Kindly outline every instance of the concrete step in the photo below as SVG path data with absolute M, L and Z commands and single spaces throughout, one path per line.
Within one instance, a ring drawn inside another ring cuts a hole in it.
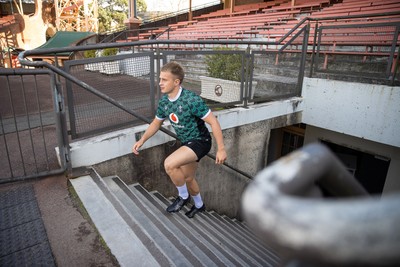
M 193 219 L 197 220 L 198 224 L 203 227 L 204 231 L 203 233 L 208 235 L 224 248 L 224 250 L 229 251 L 239 259 L 240 259 L 247 263 L 245 265 L 241 264 L 241 266 L 277 266 L 278 264 L 263 257 L 261 257 L 254 252 L 244 246 L 241 239 L 237 239 L 233 236 L 223 227 L 211 218 L 209 212 L 204 212 L 196 215 Z M 157 192 L 155 195 L 159 201 L 161 201 L 165 208 L 170 204 L 171 204 L 171 200 L 167 199 Z M 184 206 L 184 211 L 188 210 L 188 208 Z
M 122 213 L 122 208 L 112 195 L 104 181 L 96 174 L 92 172 L 91 176 L 83 176 L 75 179 L 71 179 L 70 182 L 94 224 L 113 255 L 115 256 L 121 266 L 129 266 L 134 262 L 140 262 L 148 266 L 159 266 L 159 265 L 145 244 L 137 234 L 132 230 L 133 226 L 128 224 Z
M 267 258 L 271 261 L 275 261 L 278 265 L 279 259 L 276 253 L 272 252 L 271 250 L 266 248 L 258 239 L 255 235 L 248 230 L 246 226 L 239 228 L 239 226 L 233 222 L 230 218 L 226 217 L 225 218 L 217 213 L 213 211 L 209 213 L 219 224 L 230 232 L 239 240 L 240 240 L 253 251 L 257 253 L 258 255 L 262 255 L 262 258 Z
M 185 241 L 190 241 L 183 236 L 180 232 L 176 232 L 176 229 L 166 224 L 163 220 L 165 219 L 163 215 L 157 214 L 154 209 L 148 209 L 134 193 L 117 177 L 106 177 L 104 179 L 117 199 L 119 200 L 129 216 L 129 220 L 143 232 L 146 236 L 145 242 L 148 238 L 153 243 L 147 245 L 155 246 L 168 260 L 168 265 L 185 266 L 189 265 L 192 263 L 197 266 L 201 266 L 201 262 L 206 260 L 207 258 L 202 255 L 202 251 L 198 250 L 193 253 L 188 249 L 191 247 L 196 247 L 190 242 L 182 242 Z
M 244 255 L 230 240 L 224 238 L 224 236 L 216 229 L 215 229 L 205 221 L 202 214 L 197 214 L 195 218 L 192 219 L 192 221 L 196 221 L 196 233 L 201 233 L 200 235 L 207 238 L 211 240 L 216 250 L 222 251 L 228 254 L 231 261 L 235 260 L 237 263 L 233 266 L 261 266 L 250 259 L 248 255 Z M 167 207 L 171 202 L 170 200 L 166 199 L 160 194 L 155 194 L 156 197 L 161 201 L 163 206 Z M 186 212 L 188 209 L 185 207 L 182 212 Z
M 113 176 L 102 178 L 95 171 L 89 176 L 84 176 L 70 181 L 100 233 L 121 266 L 132 266 L 133 262 L 141 266 L 279 266 L 279 257 L 272 251 L 259 242 L 243 223 L 220 215 L 212 211 L 200 213 L 190 220 L 184 214 L 190 207 L 185 207 L 180 212 L 171 214 L 166 211 L 167 206 L 172 202 L 157 192 L 149 192 L 139 184 L 127 185 L 117 176 Z
M 194 241 L 198 247 L 203 249 L 216 263 L 220 262 L 219 266 L 240 266 L 238 265 L 246 266 L 245 262 L 237 259 L 236 254 L 231 253 L 227 248 L 221 250 L 221 244 L 211 237 L 202 233 L 206 232 L 207 226 L 200 222 L 194 224 L 193 221 L 198 221 L 198 218 L 189 219 L 182 213 L 188 209 L 185 209 L 179 213 L 173 214 L 168 214 L 167 218 L 170 222 L 179 227 L 180 231 L 184 232 L 188 238 Z M 145 198 L 149 201 L 149 205 L 156 207 L 160 213 L 166 213 L 166 207 L 171 203 L 156 191 L 150 196 L 145 189 L 139 185 L 135 185 L 134 189 L 139 191 L 143 198 Z

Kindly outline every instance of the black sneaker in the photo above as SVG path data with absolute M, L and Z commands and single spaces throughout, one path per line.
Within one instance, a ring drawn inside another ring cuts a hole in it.
M 193 218 L 197 212 L 201 212 L 205 211 L 205 204 L 203 204 L 202 207 L 198 208 L 194 205 L 192 207 L 190 210 L 191 211 L 186 212 L 185 215 L 190 218 Z
M 184 199 L 181 197 L 179 195 L 171 205 L 167 207 L 166 211 L 170 213 L 175 212 L 179 212 L 185 204 L 187 204 L 190 200 L 190 196 L 186 199 Z

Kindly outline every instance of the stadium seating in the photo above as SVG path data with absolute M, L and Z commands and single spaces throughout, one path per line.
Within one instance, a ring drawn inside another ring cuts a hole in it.
M 304 17 L 311 17 L 308 44 L 312 45 L 315 41 L 319 41 L 319 52 L 325 56 L 325 68 L 329 57 L 337 54 L 365 56 L 388 56 L 391 45 L 397 30 L 395 24 L 385 26 L 381 23 L 400 23 L 400 2 L 396 0 L 344 0 L 340 1 L 334 0 L 296 0 L 296 5 L 292 6 L 292 0 L 275 0 L 236 6 L 233 13 L 229 8 L 194 17 L 191 21 L 183 21 L 169 26 L 168 30 L 163 29 L 157 32 L 157 39 L 166 40 L 252 40 L 270 42 L 281 40 L 281 45 L 290 44 L 287 51 L 300 52 L 303 38 L 295 38 L 297 33 L 304 26 L 295 28 Z M 149 33 L 138 35 L 142 39 L 149 39 Z M 186 46 L 187 49 L 194 49 L 195 45 Z M 320 29 L 318 36 L 316 29 Z
M 202 40 L 206 39 L 223 40 L 227 39 L 275 41 L 280 39 L 286 34 L 299 22 L 300 18 L 307 16 L 314 19 L 341 16 L 349 16 L 400 11 L 400 3 L 395 0 L 371 0 L 367 1 L 353 0 L 344 0 L 340 2 L 329 0 L 314 0 L 310 1 L 302 0 L 297 0 L 295 6 L 291 6 L 291 1 L 287 0 L 275 0 L 266 2 L 236 6 L 233 14 L 229 9 L 225 9 L 195 17 L 192 21 L 182 22 L 171 25 L 169 31 L 159 35 L 158 39 L 189 40 Z M 395 22 L 400 21 L 400 16 L 388 16 L 384 17 L 379 17 L 375 20 L 369 19 L 350 19 L 346 22 L 359 23 L 377 23 L 385 21 L 390 22 Z M 354 34 L 354 38 L 348 38 L 342 37 L 344 43 L 346 41 L 360 43 L 369 38 L 365 36 L 361 37 L 357 37 L 357 32 L 348 32 L 350 36 Z M 325 21 L 318 24 L 323 25 L 337 23 L 337 20 Z M 323 39 L 328 42 L 342 40 L 339 38 L 333 39 L 327 37 Z M 381 36 L 382 42 L 386 42 L 387 36 Z M 372 38 L 373 43 L 379 42 L 378 38 Z M 312 40 L 312 33 L 309 40 Z

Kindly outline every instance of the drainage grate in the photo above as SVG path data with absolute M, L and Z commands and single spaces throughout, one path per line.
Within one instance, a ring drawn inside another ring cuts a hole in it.
M 18 188 L 6 191 L 0 192 L 0 266 L 56 266 L 53 257 L 50 246 L 37 202 L 35 197 L 34 190 L 32 185 L 25 185 Z

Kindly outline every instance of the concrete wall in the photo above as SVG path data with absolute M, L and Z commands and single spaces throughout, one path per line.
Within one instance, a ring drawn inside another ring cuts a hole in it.
M 163 163 L 165 157 L 175 150 L 178 146 L 172 142 L 166 144 L 150 148 L 143 151 L 139 157 L 131 154 L 95 165 L 95 169 L 104 177 L 114 174 L 118 175 L 126 184 L 139 183 L 147 189 L 151 191 L 157 191 L 168 197 L 172 197 L 177 195 L 177 191 L 170 179 L 164 170 Z M 251 180 L 238 174 L 224 166 L 216 165 L 211 158 L 205 157 L 200 162 L 197 174 L 197 178 L 201 191 L 202 196 L 208 210 L 215 210 L 230 217 L 240 218 L 240 198 L 243 191 L 246 186 Z
M 42 14 L 42 4 L 37 4 L 39 5 L 35 5 L 35 13 L 30 15 L 15 14 L 15 18 L 18 24 L 11 27 L 12 34 L 8 33 L 9 34 L 8 38 L 11 38 L 14 34 L 15 39 L 13 44 L 8 44 L 10 45 L 27 50 L 33 49 L 38 47 L 46 42 L 46 30 L 48 29 L 48 25 L 44 21 Z
M 22 34 L 22 38 L 23 44 L 20 44 L 20 47 L 26 50 L 28 50 L 33 49 L 38 47 L 46 42 L 46 31 L 48 27 L 43 21 L 42 14 L 38 12 L 35 15 L 31 16 L 24 15 L 24 19 L 25 25 Z
M 393 146 L 400 147 L 400 87 L 392 87 L 379 85 L 345 82 L 332 80 L 304 78 L 303 87 L 304 107 L 303 118 L 303 123 L 361 138 Z

